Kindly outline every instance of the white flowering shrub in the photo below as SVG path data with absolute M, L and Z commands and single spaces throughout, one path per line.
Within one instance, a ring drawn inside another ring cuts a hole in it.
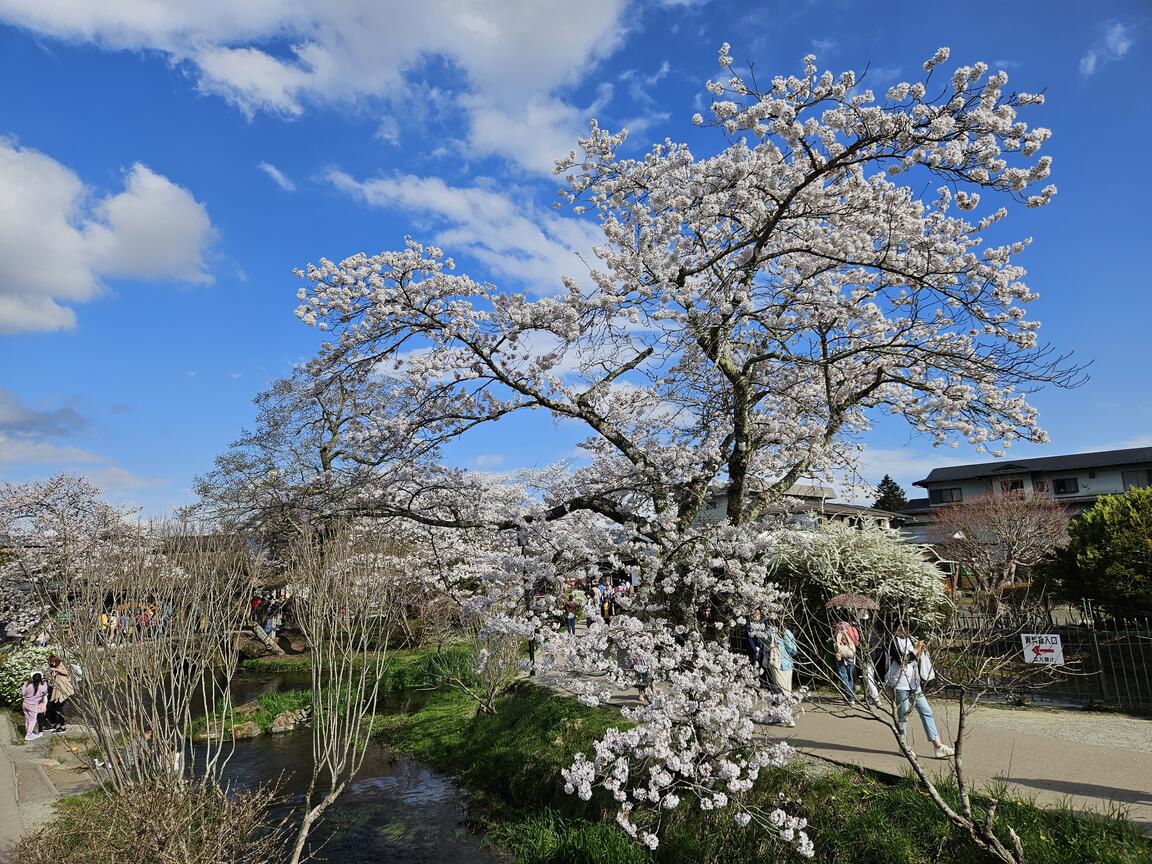
M 935 620 L 948 605 L 942 572 L 925 559 L 919 547 L 905 541 L 897 531 L 871 523 L 857 527 L 840 522 L 830 521 L 811 528 L 787 528 L 774 532 L 771 559 L 772 572 L 777 580 L 804 593 L 822 595 L 823 600 L 840 593 L 862 594 L 875 600 L 882 608 L 923 621 Z
M 48 668 L 48 657 L 53 654 L 59 654 L 60 648 L 52 646 L 25 646 L 0 655 L 0 703 L 14 707 L 18 706 L 22 700 L 21 688 L 28 680 L 31 674 L 37 672 L 46 675 Z

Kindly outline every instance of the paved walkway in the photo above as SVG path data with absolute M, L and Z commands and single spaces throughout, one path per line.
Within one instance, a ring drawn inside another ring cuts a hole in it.
M 1152 720 L 1124 715 L 1073 710 L 1017 709 L 983 705 L 968 715 L 963 761 L 970 786 L 978 791 L 1007 782 L 1023 800 L 1031 798 L 1043 806 L 1068 804 L 1076 809 L 1111 814 L 1119 807 L 1132 822 L 1152 834 Z M 912 771 L 898 749 L 890 728 L 875 719 L 846 712 L 844 704 L 823 696 L 804 703 L 796 727 L 764 726 L 769 737 L 787 739 L 799 752 L 832 762 L 855 765 L 898 777 Z M 924 767 L 941 774 L 948 773 L 948 762 L 936 760 L 915 712 L 909 718 L 909 737 Z M 937 698 L 931 702 L 942 738 L 951 744 L 958 719 L 957 703 Z M 636 690 L 614 692 L 611 704 L 621 707 L 638 705 Z M 543 676 L 537 682 L 566 692 Z
M 77 729 L 65 735 L 48 735 L 33 742 L 23 742 L 22 737 L 23 729 L 15 730 L 7 711 L 0 711 L 0 862 L 5 861 L 4 855 L 23 834 L 35 830 L 51 820 L 55 801 L 62 794 L 72 794 L 92 788 L 96 781 L 69 748 L 77 745 L 73 740 L 81 734 Z
M 1078 809 L 1112 813 L 1119 804 L 1133 822 L 1152 832 L 1152 720 L 1095 712 L 1030 709 L 1018 710 L 983 705 L 968 717 L 963 765 L 976 788 L 1007 782 L 1023 797 L 1032 797 L 1045 806 L 1066 803 Z M 773 728 L 773 736 L 788 739 L 798 750 L 818 757 L 896 775 L 910 772 L 907 763 L 898 752 L 891 730 L 876 720 L 846 715 L 833 704 L 808 703 L 795 728 Z M 909 736 L 922 764 L 937 772 L 948 772 L 948 763 L 931 758 L 932 749 L 915 714 L 909 717 Z M 957 704 L 937 698 L 932 704 L 943 738 L 950 742 L 957 724 Z

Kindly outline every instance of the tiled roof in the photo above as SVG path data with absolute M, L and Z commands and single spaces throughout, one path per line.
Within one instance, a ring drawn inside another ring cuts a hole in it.
M 946 482 L 997 476 L 1008 473 L 1057 472 L 1107 467 L 1152 462 L 1152 446 L 1117 450 L 1084 453 L 1059 456 L 1019 459 L 1008 459 L 965 465 L 945 467 L 933 469 L 927 478 L 917 481 L 913 485 L 922 486 L 929 483 Z

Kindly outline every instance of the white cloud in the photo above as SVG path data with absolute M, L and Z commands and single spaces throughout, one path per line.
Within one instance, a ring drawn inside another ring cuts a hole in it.
M 147 477 L 119 466 L 111 465 L 85 472 L 86 477 L 99 487 L 105 490 L 118 490 L 156 488 L 168 486 L 171 481 L 163 478 Z
M 0 432 L 0 465 L 49 465 L 72 464 L 93 464 L 107 461 L 106 458 L 78 447 L 66 445 L 60 445 L 44 441 L 14 436 Z
M 471 460 L 473 465 L 479 469 L 486 470 L 498 467 L 503 464 L 505 460 L 505 455 L 498 453 L 491 453 L 487 454 L 480 454 L 476 456 Z
M 29 436 L 63 435 L 78 431 L 88 425 L 88 420 L 71 406 L 49 409 L 38 409 L 27 404 L 13 391 L 0 386 L 0 433 L 10 433 L 14 435 Z
M 551 211 L 539 212 L 530 204 L 483 187 L 452 187 L 437 177 L 422 178 L 409 175 L 360 181 L 343 172 L 331 171 L 326 178 L 337 188 L 373 206 L 398 208 L 425 215 L 443 225 L 434 240 L 452 254 L 467 254 L 485 264 L 495 275 L 509 277 L 538 294 L 552 294 L 563 290 L 561 276 L 570 276 L 579 280 L 595 260 L 591 248 L 602 239 L 598 226 L 591 221 L 559 216 Z
M 296 191 L 296 186 L 294 182 L 278 168 L 271 163 L 262 161 L 256 166 L 273 180 L 282 190 L 290 192 Z
M 29 467 L 51 473 L 66 469 L 81 469 L 91 479 L 104 488 L 137 489 L 167 485 L 168 481 L 155 478 L 144 477 L 114 463 L 109 457 L 66 443 L 56 443 L 49 439 L 67 437 L 83 430 L 89 425 L 89 420 L 70 405 L 56 408 L 39 408 L 26 403 L 16 392 L 0 387 L 0 473 L 14 468 L 24 475 Z
M 1104 64 L 1121 60 L 1127 55 L 1134 43 L 1130 28 L 1118 21 L 1111 21 L 1106 24 L 1102 35 L 1079 60 L 1079 72 L 1084 77 L 1091 77 Z
M 812 39 L 812 46 L 815 52 L 820 55 L 825 55 L 831 52 L 837 47 L 837 42 L 833 39 L 827 38 Z
M 626 0 L 583 0 L 576 14 L 567 0 L 429 0 L 415 4 L 404 0 L 297 0 L 287 3 L 276 0 L 197 0 L 106 0 L 100 4 L 70 0 L 0 0 L 0 20 L 47 36 L 114 49 L 158 51 L 192 68 L 201 91 L 220 95 L 247 113 L 264 110 L 295 117 L 311 103 L 351 102 L 368 97 L 399 97 L 429 58 L 440 58 L 461 72 L 461 90 L 471 91 L 469 139 L 474 147 L 503 155 L 534 168 L 567 152 L 571 139 L 560 150 L 551 145 L 568 129 L 571 108 L 557 95 L 620 44 L 625 28 L 621 20 Z M 562 123 L 541 141 L 531 135 L 506 133 L 495 124 L 502 119 L 536 131 L 550 119 Z
M 100 292 L 105 278 L 171 279 L 189 282 L 210 282 L 202 256 L 215 235 L 206 210 L 189 192 L 140 163 L 127 172 L 124 191 L 101 198 L 65 165 L 39 152 L 0 138 L 0 332 L 65 329 L 75 325 L 75 312 L 65 304 L 86 301 Z

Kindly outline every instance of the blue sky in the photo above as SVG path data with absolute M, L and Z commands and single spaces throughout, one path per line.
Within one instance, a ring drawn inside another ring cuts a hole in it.
M 628 127 L 636 150 L 667 136 L 710 148 L 717 142 L 690 127 L 723 40 L 763 75 L 797 71 L 809 51 L 832 70 L 868 68 L 875 87 L 913 76 L 938 45 L 950 45 L 955 66 L 982 59 L 1009 72 L 1012 87 L 1047 91 L 1048 104 L 1028 119 L 1055 130 L 1049 149 L 1059 193 L 1050 207 L 1012 215 L 1007 229 L 1036 239 L 1024 256 L 1043 338 L 1093 364 L 1090 381 L 1078 390 L 1045 392 L 1035 398 L 1052 444 L 1013 450 L 1037 455 L 1152 444 L 1152 394 L 1147 383 L 1152 302 L 1144 259 L 1152 232 L 1152 172 L 1146 154 L 1152 134 L 1152 11 L 1145 2 L 1025 4 L 973 2 L 960 15 L 922 3 L 806 2 L 442 1 L 414 4 L 384 0 L 198 1 L 0 0 L 0 479 L 25 480 L 63 469 L 87 472 L 114 498 L 159 513 L 189 501 L 191 482 L 253 417 L 252 396 L 314 352 L 321 335 L 295 321 L 295 268 L 317 259 L 398 248 L 406 235 L 442 244 L 470 272 L 502 284 L 550 293 L 593 239 L 592 224 L 549 208 L 557 187 L 546 170 L 595 116 L 609 128 Z M 497 470 L 546 464 L 571 452 L 579 431 L 534 414 L 514 426 L 479 432 L 450 453 L 462 464 Z M 967 448 L 938 450 L 892 423 L 865 438 L 864 476 L 874 482 L 887 471 L 906 485 L 937 465 L 981 460 Z

